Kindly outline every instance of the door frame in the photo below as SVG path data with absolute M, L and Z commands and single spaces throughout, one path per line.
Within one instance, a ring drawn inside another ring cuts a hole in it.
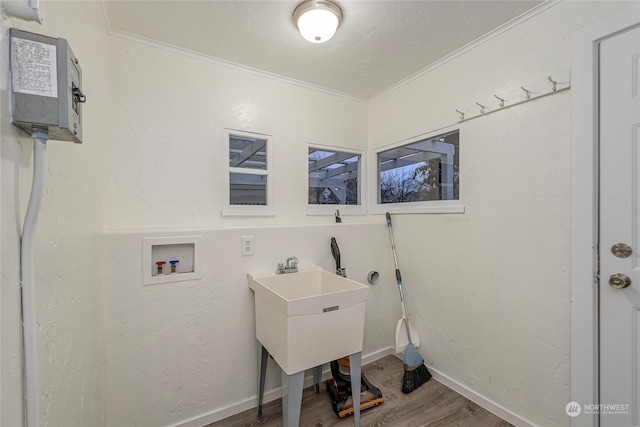
M 573 33 L 572 52 L 572 158 L 571 269 L 571 401 L 582 405 L 599 403 L 598 285 L 598 255 L 597 251 L 598 233 L 598 141 L 599 128 L 598 69 L 600 41 L 612 35 L 640 25 L 640 3 L 621 12 L 591 24 Z M 572 419 L 572 426 L 599 427 L 598 414 L 586 415 L 582 413 Z

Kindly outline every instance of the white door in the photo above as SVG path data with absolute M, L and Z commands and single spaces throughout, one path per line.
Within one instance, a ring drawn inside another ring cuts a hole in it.
M 636 28 L 603 40 L 600 45 L 600 239 L 600 407 L 583 408 L 600 413 L 600 426 L 640 426 L 640 29 Z

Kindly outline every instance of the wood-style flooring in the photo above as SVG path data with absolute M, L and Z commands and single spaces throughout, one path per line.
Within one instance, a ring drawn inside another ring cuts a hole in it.
M 362 367 L 362 372 L 372 384 L 380 389 L 385 400 L 383 404 L 361 412 L 361 427 L 381 426 L 398 427 L 432 427 L 436 426 L 449 427 L 457 426 L 490 427 L 512 427 L 512 425 L 438 382 L 433 378 L 409 394 L 402 394 L 401 389 L 401 382 L 404 372 L 402 360 L 390 355 Z M 323 382 L 320 394 L 316 394 L 311 386 L 303 390 L 300 427 L 328 427 L 333 426 L 348 427 L 353 426 L 353 417 L 338 419 L 333 411 L 329 395 Z M 271 427 L 282 427 L 282 401 L 278 399 L 263 405 L 263 419 L 256 418 L 256 409 L 251 409 L 209 425 L 205 427 L 246 427 L 250 426 Z

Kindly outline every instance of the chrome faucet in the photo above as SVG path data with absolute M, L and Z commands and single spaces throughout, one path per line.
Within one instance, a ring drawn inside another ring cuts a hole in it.
M 298 272 L 298 268 L 297 267 L 298 261 L 296 257 L 295 256 L 293 257 L 289 257 L 286 261 L 286 265 L 282 263 L 279 263 L 276 272 L 276 274 L 286 274 L 291 273 Z

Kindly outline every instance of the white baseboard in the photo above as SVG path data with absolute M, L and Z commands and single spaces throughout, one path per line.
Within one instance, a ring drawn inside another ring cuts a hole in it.
M 534 427 L 535 425 L 510 411 L 502 406 L 469 389 L 463 385 L 436 370 L 432 367 L 428 367 L 434 379 L 492 413 L 517 427 Z
M 249 398 L 228 406 L 214 411 L 173 425 L 173 427 L 200 427 L 215 422 L 256 407 L 257 395 L 254 395 Z M 390 347 L 362 356 L 362 366 L 390 355 L 395 355 L 395 348 Z M 281 387 L 277 387 L 270 390 L 265 390 L 264 399 L 265 404 L 274 400 L 281 398 L 282 394 Z M 323 370 L 322 381 L 329 379 L 332 376 L 327 364 L 327 369 Z M 304 388 L 308 387 L 312 385 L 313 379 L 310 377 L 305 379 Z

